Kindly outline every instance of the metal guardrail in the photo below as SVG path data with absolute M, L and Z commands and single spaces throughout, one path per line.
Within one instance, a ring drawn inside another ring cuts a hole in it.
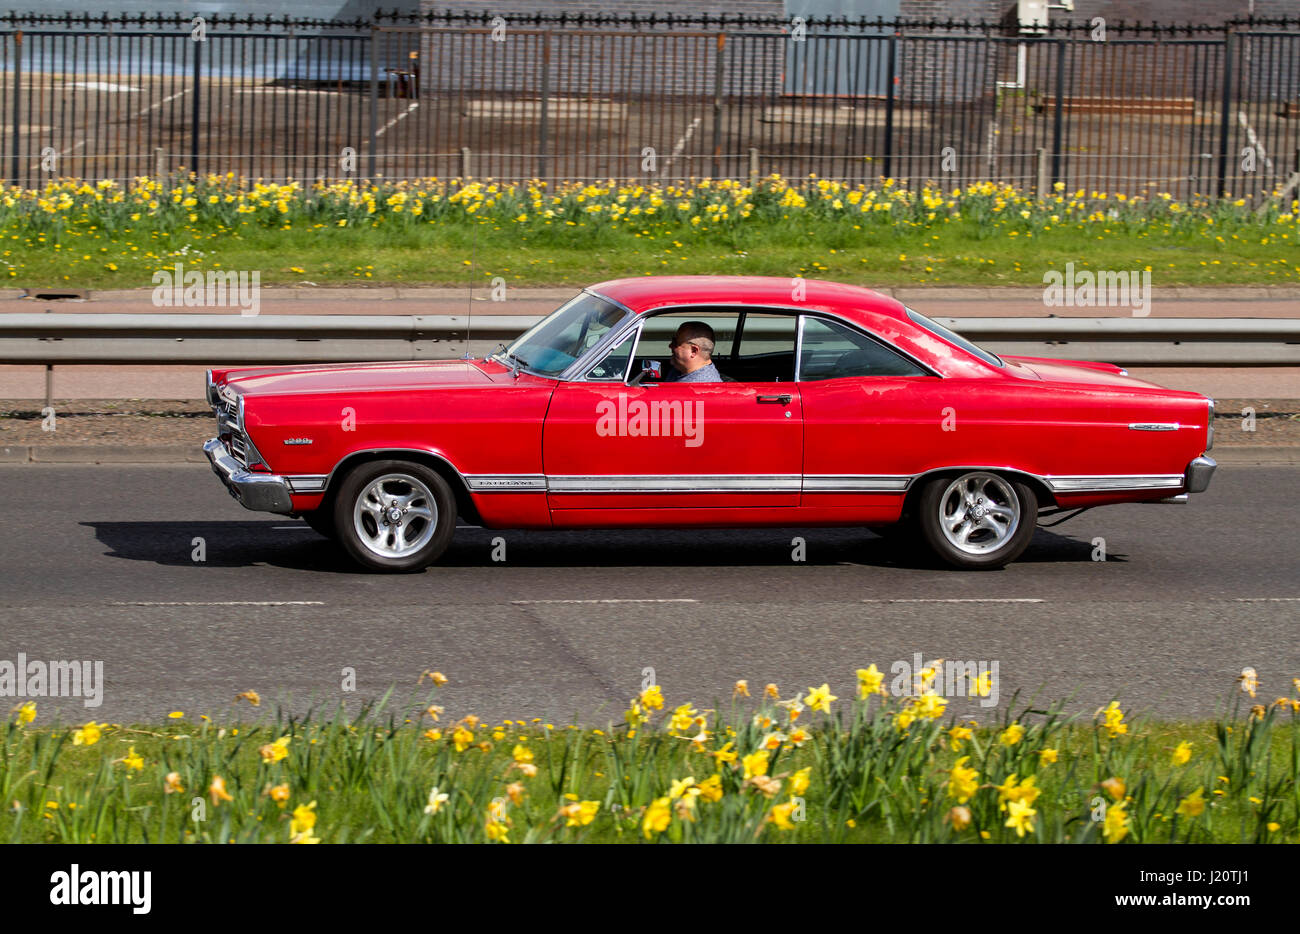
M 268 315 L 247 317 L 230 314 L 7 314 L 0 317 L 0 364 L 68 365 L 73 364 L 228 365 L 434 359 L 485 353 L 500 341 L 510 341 L 542 318 L 535 316 L 463 315 L 414 316 Z M 1100 360 L 1126 366 L 1300 366 L 1300 319 L 1116 318 L 939 318 L 941 323 L 997 353 L 1070 359 Z

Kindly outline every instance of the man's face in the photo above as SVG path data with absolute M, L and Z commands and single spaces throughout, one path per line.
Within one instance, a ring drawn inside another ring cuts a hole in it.
M 675 367 L 682 372 L 690 372 L 705 364 L 705 360 L 699 347 L 693 340 L 679 331 L 674 337 L 670 345 Z

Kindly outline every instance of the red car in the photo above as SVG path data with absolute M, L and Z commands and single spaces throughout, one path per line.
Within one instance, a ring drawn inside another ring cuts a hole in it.
M 856 526 L 905 532 L 960 569 L 1002 567 L 1026 549 L 1041 514 L 1114 503 L 1181 500 L 1206 488 L 1213 473 L 1213 401 L 1202 395 L 1158 387 L 1109 364 L 993 355 L 889 297 L 863 288 L 821 281 L 758 277 L 686 276 L 612 280 L 588 288 L 514 341 L 482 359 L 209 370 L 206 393 L 218 416 L 218 436 L 203 446 L 222 483 L 248 509 L 302 517 L 368 569 L 415 570 L 434 562 L 449 545 L 458 514 L 485 528 L 768 527 Z M 679 356 L 713 364 L 683 379 Z

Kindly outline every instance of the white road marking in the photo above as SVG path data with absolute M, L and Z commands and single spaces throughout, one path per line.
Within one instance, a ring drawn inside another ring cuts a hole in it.
M 557 604 L 594 604 L 653 603 L 657 604 L 668 603 L 699 603 L 697 599 L 683 598 L 675 599 L 564 599 L 542 600 L 526 600 L 512 601 L 512 605 Z
M 1259 598 L 1234 598 L 1234 602 L 1300 602 L 1300 597 L 1261 597 Z
M 131 601 L 127 602 L 111 602 L 110 606 L 156 606 L 160 607 L 177 606 L 321 606 L 326 604 L 322 601 L 168 601 Z
M 1036 598 L 894 598 L 890 599 L 862 599 L 862 603 L 1044 603 L 1046 599 Z
M 676 143 L 670 155 L 664 161 L 659 174 L 663 173 L 681 153 L 703 120 L 697 116 Z
M 389 129 L 397 123 L 408 116 L 419 107 L 418 102 L 413 102 L 408 107 L 406 111 L 389 121 L 380 129 L 376 133 L 376 137 L 381 136 Z
M 173 100 L 190 92 L 188 87 L 161 100 L 156 103 L 137 112 L 135 116 L 143 116 L 151 111 L 163 106 Z
M 1245 131 L 1251 146 L 1255 148 L 1263 162 L 1265 168 L 1271 170 L 1273 166 L 1272 160 L 1268 156 L 1263 145 L 1259 140 L 1254 130 L 1251 126 L 1244 111 L 1238 111 L 1238 117 L 1239 123 Z

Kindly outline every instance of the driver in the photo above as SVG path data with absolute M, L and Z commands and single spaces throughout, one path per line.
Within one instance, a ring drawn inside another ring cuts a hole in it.
M 711 326 L 704 322 L 690 321 L 680 325 L 669 345 L 672 351 L 672 366 L 663 376 L 661 382 L 720 382 L 724 379 L 710 359 L 715 345 L 714 332 Z

